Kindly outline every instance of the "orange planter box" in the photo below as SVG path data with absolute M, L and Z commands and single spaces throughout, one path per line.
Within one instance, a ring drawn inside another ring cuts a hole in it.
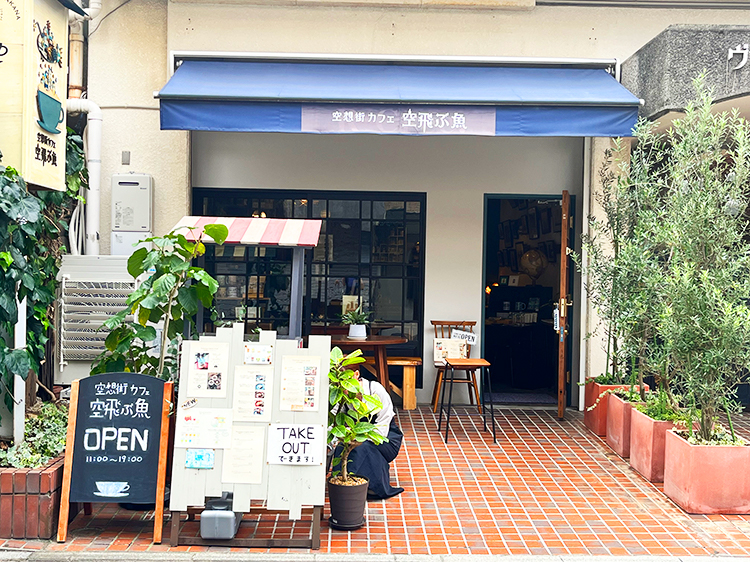
M 630 455 L 631 431 L 631 416 L 633 409 L 633 403 L 624 400 L 615 394 L 608 396 L 607 415 L 606 443 L 620 456 L 627 459 Z
M 651 482 L 655 483 L 664 482 L 665 451 L 666 433 L 675 426 L 672 422 L 655 420 L 633 408 L 631 415 L 630 454 L 630 466 Z
M 688 513 L 701 514 L 750 514 L 750 446 L 712 445 L 693 445 L 672 430 L 666 433 L 665 454 L 664 493 L 678 505 Z
M 619 388 L 628 388 L 628 385 L 603 385 L 593 382 L 587 382 L 584 386 L 585 399 L 584 424 L 598 436 L 605 436 L 607 428 L 607 409 L 609 394 L 604 394 L 598 404 L 591 410 L 588 409 L 595 404 L 599 396 L 607 390 L 613 390 Z

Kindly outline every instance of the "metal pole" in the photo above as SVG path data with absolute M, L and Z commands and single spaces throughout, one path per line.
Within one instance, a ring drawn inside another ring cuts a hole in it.
M 295 247 L 293 250 L 292 267 L 289 333 L 290 338 L 302 337 L 302 318 L 303 296 L 304 262 L 304 247 Z

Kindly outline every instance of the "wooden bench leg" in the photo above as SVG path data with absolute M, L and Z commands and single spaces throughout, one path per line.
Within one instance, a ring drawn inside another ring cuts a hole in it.
M 402 396 L 404 410 L 414 410 L 416 407 L 416 398 L 415 394 L 416 388 L 416 366 L 404 366 L 403 369 Z
M 433 413 L 437 412 L 439 405 L 441 389 L 443 383 L 444 369 L 437 369 L 437 377 L 435 383 L 433 394 Z

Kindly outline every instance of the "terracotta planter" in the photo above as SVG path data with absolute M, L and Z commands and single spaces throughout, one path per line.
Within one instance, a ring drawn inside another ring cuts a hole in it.
M 631 430 L 631 414 L 633 410 L 633 403 L 625 400 L 613 394 L 608 397 L 607 416 L 606 442 L 617 454 L 624 458 L 628 458 L 630 454 Z
M 667 432 L 665 450 L 664 493 L 688 513 L 703 514 L 750 514 L 750 446 L 728 446 L 692 445 L 672 430 Z
M 4 468 L 0 469 L 0 538 L 7 539 L 36 538 L 49 539 L 56 533 L 57 528 L 64 461 L 64 457 L 57 457 L 44 467 L 36 469 L 26 469 Z M 77 504 L 71 504 L 71 518 L 77 514 Z
M 628 385 L 603 385 L 593 382 L 589 382 L 584 385 L 585 394 L 584 424 L 598 436 L 605 436 L 607 431 L 607 411 L 609 394 L 604 394 L 598 404 L 591 410 L 588 409 L 595 404 L 599 396 L 607 390 L 613 390 L 619 388 L 628 388 Z
M 631 415 L 630 444 L 630 466 L 652 483 L 664 482 L 665 441 L 667 432 L 674 427 L 674 422 L 654 420 L 633 407 Z

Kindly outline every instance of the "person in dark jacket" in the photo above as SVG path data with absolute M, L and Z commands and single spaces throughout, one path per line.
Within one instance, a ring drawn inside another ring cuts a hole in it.
M 403 492 L 405 488 L 390 486 L 390 463 L 395 459 L 399 452 L 403 438 L 403 434 L 395 421 L 395 414 L 392 401 L 389 394 L 380 383 L 360 378 L 364 393 L 375 396 L 381 401 L 382 408 L 376 411 L 372 421 L 377 427 L 377 431 L 389 440 L 377 446 L 371 441 L 365 441 L 350 452 L 348 472 L 369 478 L 368 493 L 368 499 L 384 499 L 395 496 Z M 338 449 L 336 454 L 341 453 Z

